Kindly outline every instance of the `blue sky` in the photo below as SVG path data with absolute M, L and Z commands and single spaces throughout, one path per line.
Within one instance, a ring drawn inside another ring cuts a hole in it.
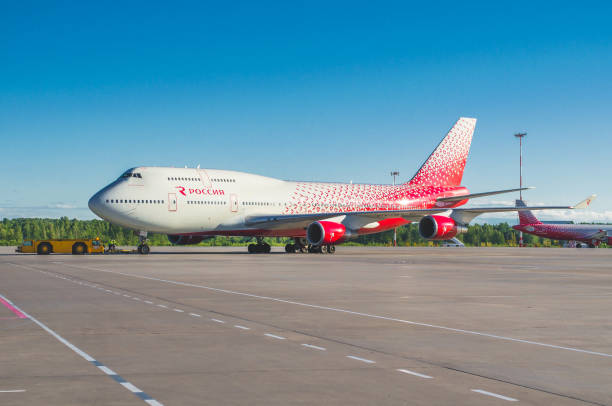
M 590 212 L 580 212 L 576 219 L 612 220 L 612 79 L 612 26 L 609 22 L 612 6 L 605 2 L 563 3 L 533 2 L 439 2 L 432 4 L 401 2 L 238 2 L 226 3 L 146 2 L 87 4 L 83 2 L 14 2 L 4 4 L 0 19 L 0 151 L 0 217 L 28 216 L 94 218 L 87 208 L 88 197 L 129 168 L 138 165 L 197 166 L 240 170 L 287 179 L 390 183 L 389 170 L 399 170 L 404 181 L 410 177 L 460 115 L 479 118 L 463 183 L 475 192 L 516 186 L 518 182 L 518 146 L 511 134 L 526 130 L 524 173 L 525 184 L 538 187 L 524 196 L 530 203 L 571 204 L 595 192 L 599 195 Z M 483 203 L 510 203 L 515 196 L 506 195 Z

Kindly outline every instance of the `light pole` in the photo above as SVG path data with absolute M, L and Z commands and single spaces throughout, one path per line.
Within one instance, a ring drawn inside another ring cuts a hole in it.
M 528 134 L 526 132 L 518 133 L 514 134 L 514 136 L 519 139 L 519 151 L 520 159 L 519 163 L 520 179 L 520 189 L 522 189 L 522 139 L 527 135 Z M 522 231 L 519 231 L 519 246 L 522 247 L 523 245 L 523 235 Z M 519 197 L 522 203 L 522 190 L 519 190 Z
M 395 186 L 396 182 L 396 176 L 399 176 L 399 171 L 393 171 L 390 173 L 393 178 L 393 186 Z M 395 248 L 397 245 L 397 239 L 396 228 L 394 228 L 394 233 L 393 242 Z

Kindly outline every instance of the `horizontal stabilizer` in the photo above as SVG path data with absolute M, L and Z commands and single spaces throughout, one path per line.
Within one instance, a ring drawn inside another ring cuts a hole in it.
M 535 187 L 527 187 L 523 188 L 509 189 L 496 191 L 477 193 L 448 197 L 438 198 L 437 201 L 442 202 L 452 202 L 461 201 L 467 199 L 477 198 L 481 197 L 494 195 L 507 193 L 526 190 L 533 189 Z
M 587 208 L 596 197 L 598 195 L 594 194 L 585 199 L 574 206 L 573 207 L 573 208 L 578 209 L 582 209 Z

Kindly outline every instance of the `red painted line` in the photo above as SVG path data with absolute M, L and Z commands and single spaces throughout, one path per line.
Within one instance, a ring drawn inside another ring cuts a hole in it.
M 1 303 L 16 315 L 18 318 L 23 319 L 28 318 L 26 315 L 16 308 L 10 303 L 1 297 L 0 298 L 0 303 Z

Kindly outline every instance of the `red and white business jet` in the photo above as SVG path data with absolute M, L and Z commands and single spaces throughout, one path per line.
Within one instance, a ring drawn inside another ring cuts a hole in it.
M 116 180 L 95 194 L 89 201 L 89 208 L 102 219 L 139 231 L 140 238 L 139 253 L 149 253 L 146 237 L 148 232 L 165 233 L 173 244 L 195 244 L 210 236 L 255 236 L 258 243 L 249 245 L 249 252 L 270 252 L 270 246 L 263 241 L 263 237 L 292 237 L 294 242 L 285 246 L 287 252 L 334 252 L 336 244 L 361 235 L 382 232 L 418 220 L 421 237 L 432 240 L 448 240 L 465 231 L 468 223 L 481 213 L 523 210 L 566 209 L 572 206 L 524 207 L 456 208 L 465 204 L 469 199 L 520 190 L 513 189 L 471 194 L 461 182 L 476 122 L 474 118 L 460 118 L 409 182 L 397 186 L 383 185 L 285 181 L 253 174 L 225 170 L 163 167 L 138 167 L 128 170 Z

